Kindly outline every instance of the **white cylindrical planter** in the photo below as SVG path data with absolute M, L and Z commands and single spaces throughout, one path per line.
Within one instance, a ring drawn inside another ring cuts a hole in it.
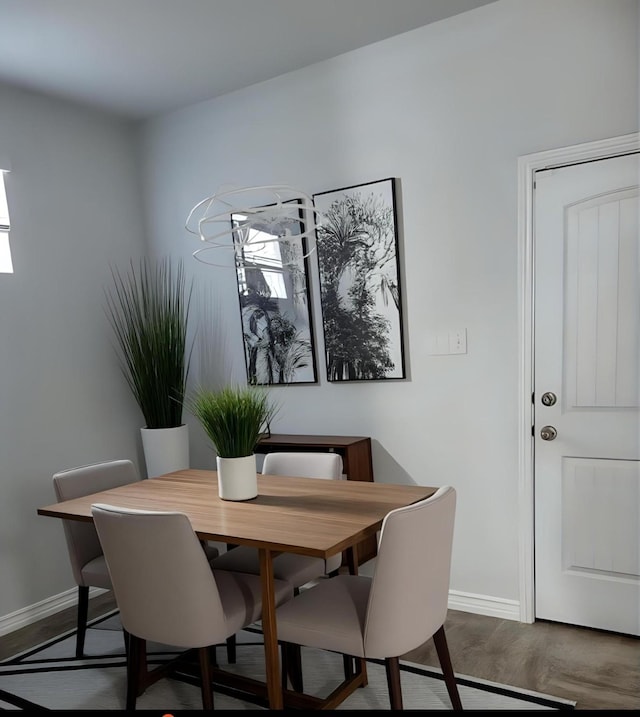
M 216 457 L 219 497 L 224 500 L 240 501 L 255 498 L 258 494 L 257 481 L 256 458 L 254 454 L 245 457 L 227 458 Z
M 189 468 L 189 440 L 188 425 L 184 424 L 178 427 L 150 429 L 146 428 L 140 428 L 148 478 L 154 477 L 175 471 Z

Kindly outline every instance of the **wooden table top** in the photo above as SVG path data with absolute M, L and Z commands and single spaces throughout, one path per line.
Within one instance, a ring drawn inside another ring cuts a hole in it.
M 137 482 L 95 494 L 39 508 L 38 515 L 77 520 L 91 521 L 91 504 L 106 503 L 128 508 L 148 510 L 175 510 L 187 514 L 195 531 L 200 539 L 248 545 L 326 558 L 355 544 L 379 530 L 384 517 L 390 510 L 419 501 L 432 495 L 438 488 L 355 481 L 339 481 L 305 478 L 258 475 L 258 495 L 255 499 L 239 502 L 221 500 L 218 495 L 217 472 L 189 469 Z

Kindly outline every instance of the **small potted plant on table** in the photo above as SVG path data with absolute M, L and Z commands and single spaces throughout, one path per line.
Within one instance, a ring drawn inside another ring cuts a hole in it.
M 271 402 L 265 390 L 258 386 L 226 386 L 218 390 L 198 389 L 188 404 L 190 410 L 199 421 L 217 453 L 216 462 L 218 474 L 219 497 L 226 500 L 247 500 L 258 496 L 255 448 L 264 426 L 268 425 L 277 411 L 277 407 Z

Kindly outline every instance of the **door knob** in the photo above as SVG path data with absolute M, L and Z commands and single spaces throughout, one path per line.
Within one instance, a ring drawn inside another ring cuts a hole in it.
M 541 397 L 541 401 L 543 405 L 548 406 L 552 406 L 556 404 L 557 398 L 556 394 L 552 392 L 545 392 Z
M 542 428 L 540 432 L 541 439 L 546 441 L 550 441 L 554 440 L 557 436 L 557 431 L 554 426 L 547 425 Z

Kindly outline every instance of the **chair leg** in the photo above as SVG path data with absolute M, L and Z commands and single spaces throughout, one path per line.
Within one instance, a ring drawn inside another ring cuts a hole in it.
M 136 702 L 140 687 L 141 665 L 142 652 L 146 649 L 146 643 L 136 636 L 129 633 L 127 659 L 127 681 L 126 704 L 126 710 L 135 710 Z
M 448 693 L 454 710 L 462 710 L 463 708 L 460 698 L 456 681 L 450 658 L 450 655 L 445 635 L 444 626 L 442 626 L 434 633 L 433 638 L 439 660 L 443 673 Z
M 399 657 L 390 657 L 385 659 L 385 668 L 387 679 L 390 703 L 391 710 L 402 710 L 403 706 L 400 674 L 399 661 Z
M 287 689 L 287 678 L 291 684 L 292 689 L 296 692 L 303 693 L 303 682 L 301 658 L 301 646 L 293 643 L 282 642 L 281 647 L 282 688 Z
M 210 652 L 209 647 L 203 647 L 199 649 L 199 657 L 201 676 L 201 685 L 203 709 L 209 711 L 213 710 L 212 672 L 211 671 Z
M 235 664 L 237 658 L 236 651 L 237 643 L 235 635 L 232 635 L 227 638 L 226 643 L 227 658 L 228 664 Z
M 89 586 L 78 586 L 78 599 L 77 622 L 76 655 L 78 659 L 83 657 L 87 622 L 88 618 Z
M 123 638 L 124 642 L 125 654 L 128 659 L 129 652 L 130 634 L 125 630 L 127 629 L 122 628 Z
M 284 690 L 288 689 L 288 659 L 286 645 L 288 643 L 280 642 L 280 657 L 281 679 L 281 688 L 284 692 Z
M 351 679 L 354 675 L 354 667 L 353 658 L 349 655 L 343 653 L 343 664 L 345 681 Z

